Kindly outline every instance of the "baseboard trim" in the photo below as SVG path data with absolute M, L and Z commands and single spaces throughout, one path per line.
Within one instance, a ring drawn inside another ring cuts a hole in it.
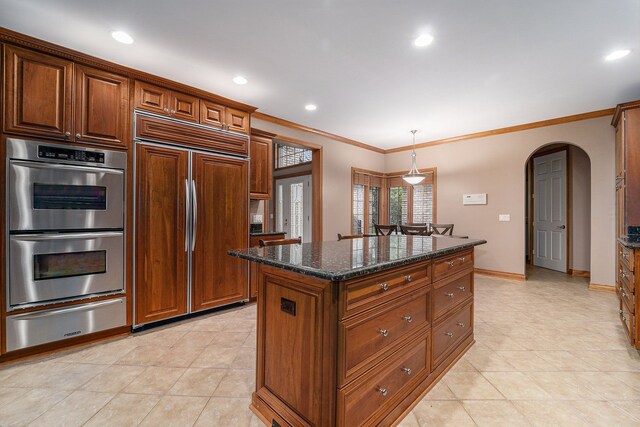
M 570 269 L 567 273 L 573 275 L 571 276 L 579 277 L 583 277 L 590 278 L 590 271 L 586 271 Z
M 514 280 L 522 281 L 526 281 L 526 275 L 506 272 L 497 271 L 484 269 L 474 268 L 474 273 L 478 274 L 496 277 Z
M 610 293 L 614 293 L 615 295 L 616 291 L 615 286 L 609 285 L 604 285 L 600 284 L 590 283 L 588 288 L 590 291 L 601 292 Z

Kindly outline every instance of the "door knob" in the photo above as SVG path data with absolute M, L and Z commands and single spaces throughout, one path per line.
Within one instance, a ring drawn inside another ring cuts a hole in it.
M 564 225 L 560 226 L 557 226 L 558 229 L 564 229 L 567 227 Z

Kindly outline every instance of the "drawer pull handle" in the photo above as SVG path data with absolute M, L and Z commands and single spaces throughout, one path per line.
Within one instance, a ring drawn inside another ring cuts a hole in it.
M 466 288 L 463 286 L 458 287 L 459 290 L 464 292 Z
M 380 287 L 383 291 L 387 291 L 389 288 L 388 284 L 387 283 L 383 283 L 379 285 Z
M 625 316 L 622 316 L 622 319 L 625 323 L 627 320 Z
M 449 261 L 445 263 L 448 265 L 450 266 L 448 267 L 453 267 L 455 265 L 455 261 Z
M 465 327 L 465 323 L 461 322 L 458 322 L 457 324 L 458 326 L 463 328 Z
M 621 272 L 621 277 L 624 278 L 628 278 L 628 274 L 624 272 Z
M 406 281 L 409 282 L 411 282 L 413 280 L 411 275 L 406 275 L 404 276 Z
M 623 290 L 621 290 L 621 293 L 622 297 L 626 298 L 628 296 L 626 292 Z
M 454 293 L 452 292 L 448 292 L 450 293 L 445 293 L 446 296 L 450 298 L 453 298 L 454 297 Z
M 445 332 L 444 334 L 449 337 L 453 337 L 454 334 L 451 332 Z
M 465 262 L 465 257 L 461 257 L 457 259 L 460 261 L 461 262 Z
M 412 316 L 403 316 L 403 318 L 407 323 L 411 323 L 413 319 L 412 320 Z
M 619 314 L 622 315 L 623 311 L 622 309 L 619 309 Z
M 388 392 L 386 388 L 382 387 L 378 387 L 377 391 L 381 394 L 381 395 L 386 397 Z
M 627 258 L 628 260 L 629 254 L 625 252 L 624 253 L 623 251 L 622 256 L 623 258 Z
M 381 334 L 383 337 L 387 337 L 388 335 L 388 330 L 386 329 L 378 329 L 377 332 Z
M 407 375 L 411 375 L 412 373 L 412 372 L 411 368 L 410 368 L 404 367 L 406 368 L 402 368 L 402 371 L 406 373 Z

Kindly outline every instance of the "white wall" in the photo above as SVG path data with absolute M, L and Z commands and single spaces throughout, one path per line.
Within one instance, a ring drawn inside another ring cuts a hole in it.
M 591 274 L 591 282 L 613 286 L 615 279 L 615 239 L 614 136 L 614 129 L 610 124 L 611 117 L 598 118 L 433 146 L 417 150 L 418 168 L 437 167 L 437 218 L 439 222 L 455 223 L 455 233 L 486 239 L 489 243 L 477 248 L 476 263 L 478 268 L 521 274 L 525 274 L 525 225 L 525 167 L 528 157 L 541 146 L 554 142 L 574 144 L 583 149 L 591 160 L 591 183 L 590 220 L 591 244 L 589 261 Z M 406 169 L 409 162 L 410 151 L 405 151 L 385 155 L 385 171 L 390 172 Z M 462 206 L 462 195 L 466 193 L 488 193 L 488 204 L 484 206 Z M 498 222 L 498 214 L 511 214 L 511 222 Z
M 591 199 L 590 161 L 587 154 L 582 150 L 573 146 L 570 149 L 570 153 L 572 172 L 572 199 L 571 238 L 570 265 L 573 270 L 586 271 L 590 271 L 591 215 Z

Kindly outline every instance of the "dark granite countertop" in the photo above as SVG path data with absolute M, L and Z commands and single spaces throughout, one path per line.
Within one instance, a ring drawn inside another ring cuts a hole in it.
M 258 232 L 250 233 L 250 236 L 266 236 L 280 234 L 286 234 L 286 232 L 282 231 L 273 231 L 271 232 Z
M 624 246 L 630 249 L 640 249 L 640 235 L 629 235 L 625 236 L 618 237 L 618 241 Z
M 254 248 L 227 251 L 229 255 L 273 266 L 298 273 L 334 281 L 344 280 L 435 257 L 483 244 L 488 242 L 484 240 L 449 238 L 437 238 L 418 236 L 393 235 L 391 236 L 371 237 L 334 241 Z

